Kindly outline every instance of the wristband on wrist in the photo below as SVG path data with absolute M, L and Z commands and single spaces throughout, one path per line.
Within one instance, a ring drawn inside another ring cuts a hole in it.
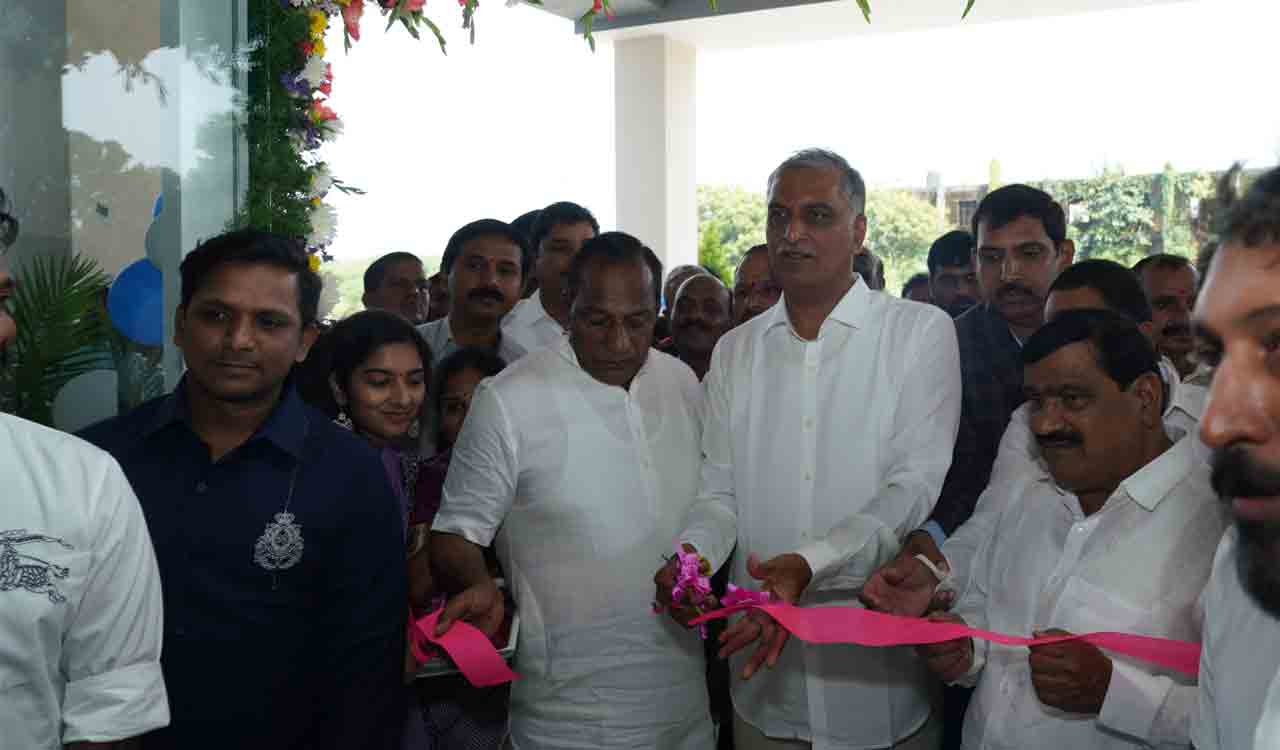
M 934 576 L 938 580 L 935 589 L 948 589 L 951 582 L 952 576 L 949 566 L 944 561 L 940 567 L 922 553 L 917 553 L 914 558 L 923 564 Z

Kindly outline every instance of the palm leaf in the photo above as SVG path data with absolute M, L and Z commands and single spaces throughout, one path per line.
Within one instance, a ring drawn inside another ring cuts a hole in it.
M 20 417 L 51 426 L 53 399 L 67 383 L 85 373 L 109 367 L 110 359 L 103 356 L 110 329 L 104 304 L 109 279 L 93 260 L 80 256 L 49 256 L 38 258 L 24 268 L 13 296 L 13 315 L 17 328 L 13 377 L 15 410 Z

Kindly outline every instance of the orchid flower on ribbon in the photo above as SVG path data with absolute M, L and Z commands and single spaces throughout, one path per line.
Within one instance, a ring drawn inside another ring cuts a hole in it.
M 687 600 L 699 614 L 703 614 L 703 606 L 715 606 L 715 598 L 712 593 L 709 575 L 711 571 L 709 563 L 698 554 L 687 552 L 678 544 L 675 551 L 677 562 L 677 576 L 672 591 L 672 601 L 683 599 Z M 707 627 L 703 624 L 698 626 L 698 633 L 703 640 L 707 639 Z

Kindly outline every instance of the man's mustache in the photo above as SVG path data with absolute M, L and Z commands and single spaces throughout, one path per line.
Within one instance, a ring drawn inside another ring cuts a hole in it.
M 1192 335 L 1192 330 L 1189 324 L 1175 322 L 1171 322 L 1162 329 L 1162 335 L 1168 337 L 1180 336 L 1183 337 L 1188 337 Z
M 1015 294 L 1028 296 L 1034 298 L 1036 297 L 1035 293 L 1027 287 L 1016 282 L 1007 282 L 998 289 L 997 294 L 997 298 L 1002 299 Z
M 1049 448 L 1068 447 L 1073 447 L 1083 445 L 1083 437 L 1077 433 L 1066 431 L 1060 431 L 1036 436 L 1037 444 L 1043 449 Z
M 470 300 L 492 299 L 500 303 L 505 301 L 505 296 L 500 290 L 490 287 L 482 287 L 471 290 L 467 295 Z
M 711 332 L 712 328 L 711 324 L 707 321 L 702 319 L 684 319 L 675 327 L 681 330 L 700 329 L 707 332 Z
M 1211 485 L 1222 500 L 1228 501 L 1234 498 L 1268 497 L 1280 495 L 1280 471 L 1264 465 L 1253 458 L 1243 446 L 1231 445 L 1214 451 L 1211 461 L 1212 466 Z

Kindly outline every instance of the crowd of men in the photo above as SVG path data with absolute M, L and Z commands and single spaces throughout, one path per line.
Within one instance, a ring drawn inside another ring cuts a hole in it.
M 508 365 L 476 387 L 452 453 L 428 544 L 431 578 L 446 596 L 436 633 L 464 620 L 496 638 L 513 604 L 520 617 L 505 748 L 700 750 L 1197 747 L 1201 750 L 1280 748 L 1280 168 L 1263 174 L 1240 196 L 1224 189 L 1213 255 L 1201 268 L 1181 256 L 1151 255 L 1131 269 L 1106 260 L 1077 260 L 1061 204 L 1033 186 L 1009 185 L 984 196 L 969 228 L 940 236 L 899 298 L 883 291 L 883 264 L 865 249 L 867 192 L 861 176 L 839 154 L 811 148 L 786 159 L 768 176 L 766 237 L 742 257 L 731 286 L 697 265 L 668 271 L 642 239 L 601 229 L 586 207 L 560 202 L 510 223 L 487 218 L 464 225 L 449 242 L 439 272 L 428 279 L 419 257 L 397 252 L 373 261 L 364 277 L 364 304 L 414 323 L 435 365 L 458 349 L 488 349 Z M 316 341 L 320 280 L 290 241 L 243 230 L 205 241 L 185 259 L 174 332 L 188 369 L 173 393 L 72 437 L 3 415 L 0 424 L 0 748 L 405 748 L 406 524 L 376 450 L 302 401 L 292 374 Z M 677 587 L 677 549 L 730 583 L 803 607 L 851 606 L 1032 637 L 1111 630 L 1201 643 L 1198 678 L 1072 639 L 1021 648 L 973 639 L 888 648 L 803 643 L 758 609 L 734 618 L 703 644 L 689 621 L 706 610 Z M 412 452 L 438 450 L 428 429 Z M 0 297 L 12 285 L 0 265 Z M 494 550 L 504 582 L 485 559 Z

